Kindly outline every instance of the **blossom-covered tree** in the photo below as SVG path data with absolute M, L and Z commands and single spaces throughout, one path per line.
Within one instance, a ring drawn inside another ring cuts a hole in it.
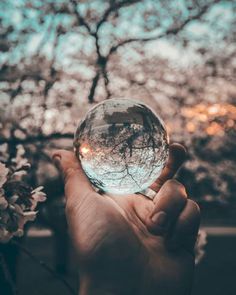
M 103 1 L 102 6 L 99 0 L 77 2 L 73 0 L 67 1 L 25 1 L 18 2 L 12 1 L 2 1 L 1 6 L 1 63 L 0 79 L 1 97 L 0 109 L 1 115 L 1 144 L 8 143 L 8 152 L 11 158 L 15 157 L 17 144 L 23 144 L 32 159 L 34 172 L 39 168 L 39 160 L 49 162 L 48 151 L 59 144 L 71 145 L 71 141 L 77 123 L 89 107 L 88 103 L 112 97 L 127 97 L 142 100 L 152 106 L 166 121 L 173 139 L 179 140 L 192 148 L 193 139 L 205 137 L 213 141 L 224 136 L 232 138 L 235 127 L 235 110 L 233 106 L 235 95 L 235 47 L 233 42 L 235 35 L 235 19 L 233 15 L 235 8 L 233 1 L 154 1 L 150 0 L 142 1 Z M 165 55 L 165 50 L 171 53 Z
M 62 202 L 63 188 L 57 172 L 50 159 L 50 150 L 60 147 L 71 148 L 76 125 L 93 103 L 114 97 L 125 97 L 143 101 L 151 106 L 166 122 L 171 139 L 184 143 L 189 150 L 189 159 L 179 174 L 179 178 L 187 185 L 190 195 L 205 204 L 212 204 L 226 208 L 235 203 L 234 190 L 235 168 L 235 125 L 236 116 L 235 101 L 236 95 L 235 66 L 236 51 L 235 42 L 236 33 L 235 2 L 228 0 L 180 0 L 176 1 L 164 0 L 88 0 L 84 1 L 68 0 L 20 0 L 2 0 L 0 6 L 0 215 L 0 241 L 7 241 L 13 236 L 22 235 L 23 225 L 28 219 L 34 219 L 36 202 L 44 200 L 45 196 L 39 189 L 34 190 L 24 183 L 25 177 L 32 188 L 43 184 L 49 196 L 46 207 L 44 219 L 58 233 L 65 230 L 65 221 L 63 217 L 53 215 L 58 199 Z M 30 173 L 25 174 L 29 166 L 23 154 L 24 150 L 31 165 Z

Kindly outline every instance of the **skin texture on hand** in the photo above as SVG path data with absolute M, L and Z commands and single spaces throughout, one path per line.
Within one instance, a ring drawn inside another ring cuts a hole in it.
M 200 219 L 199 209 L 196 203 L 188 199 L 184 186 L 172 178 L 185 159 L 185 148 L 178 144 L 172 144 L 170 148 L 169 160 L 162 174 L 151 187 L 156 192 L 156 196 L 151 200 L 141 195 L 135 194 L 124 196 L 109 195 L 96 193 L 83 171 L 73 152 L 61 150 L 54 153 L 53 158 L 56 164 L 63 172 L 65 185 L 66 205 L 66 213 L 70 234 L 77 252 L 80 277 L 80 295 L 127 295 L 150 295 L 154 294 L 161 295 L 189 295 L 191 291 L 194 269 L 194 245 L 196 240 Z

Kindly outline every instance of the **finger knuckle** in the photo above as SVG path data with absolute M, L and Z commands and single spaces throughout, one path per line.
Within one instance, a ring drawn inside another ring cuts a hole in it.
M 200 217 L 200 208 L 198 204 L 194 201 L 190 199 L 189 198 L 188 203 L 189 207 L 191 207 L 192 213 L 193 214 L 197 217 Z
M 186 205 L 187 201 L 187 199 L 186 195 L 183 194 L 178 192 L 175 192 L 173 195 L 174 200 L 175 198 L 175 203 L 182 207 L 182 208 Z
M 184 185 L 175 179 L 171 179 L 166 182 L 167 185 L 172 187 L 172 188 L 181 190 L 185 190 L 185 189 Z
M 180 202 L 184 204 L 187 202 L 187 196 L 185 188 L 183 184 L 174 179 L 170 180 L 169 180 L 167 184 L 168 188 L 172 193 L 173 199 L 177 202 L 179 203 Z
M 193 200 L 188 200 L 187 202 L 185 214 L 181 214 L 178 221 L 178 230 L 181 231 L 186 232 L 190 232 L 195 234 L 198 230 L 200 222 L 200 211 L 199 207 L 196 202 L 192 201 Z

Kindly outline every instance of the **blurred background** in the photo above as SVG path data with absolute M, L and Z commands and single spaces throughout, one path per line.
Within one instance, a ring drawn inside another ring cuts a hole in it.
M 114 1 L 104 0 L 1 0 L 0 5 L 0 161 L 7 163 L 16 156 L 17 150 L 23 147 L 32 166 L 26 180 L 32 187 L 43 185 L 48 197 L 46 203 L 39 208 L 39 215 L 36 221 L 30 224 L 24 237 L 20 239 L 20 244 L 34 254 L 36 260 L 13 246 L 6 246 L 3 251 L 20 295 L 68 294 L 73 293 L 58 280 L 57 275 L 67 279 L 75 291 L 77 286 L 77 267 L 74 261 L 73 249 L 68 239 L 64 210 L 63 187 L 60 175 L 50 159 L 51 151 L 58 148 L 72 149 L 73 134 L 79 121 L 91 106 L 102 100 L 119 97 L 135 99 L 148 104 L 164 119 L 172 141 L 183 143 L 188 148 L 188 158 L 177 177 L 186 185 L 189 195 L 198 202 L 202 211 L 202 228 L 207 235 L 204 257 L 197 267 L 193 294 L 236 295 L 236 254 L 236 200 L 235 196 L 236 126 L 236 1 L 206 0 L 118 0 Z M 55 270 L 54 276 L 39 265 L 42 260 Z

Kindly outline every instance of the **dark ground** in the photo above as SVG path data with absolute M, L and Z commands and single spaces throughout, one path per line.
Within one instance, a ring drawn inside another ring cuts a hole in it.
M 215 233 L 212 235 L 208 236 L 208 243 L 206 248 L 207 254 L 198 267 L 197 266 L 193 294 L 191 295 L 236 295 L 236 235 L 225 233 L 224 235 Z M 21 253 L 18 266 L 18 283 L 19 295 L 65 295 L 70 294 L 60 281 L 57 280 L 25 255 Z M 49 238 L 27 238 L 24 245 L 40 259 L 51 265 L 53 264 L 53 243 L 52 238 L 48 237 Z M 76 284 L 77 278 L 75 260 L 74 262 L 72 251 L 70 251 L 69 267 L 67 278 L 74 288 L 76 289 Z
M 208 243 L 206 247 L 207 254 L 200 264 L 197 268 L 196 271 L 194 287 L 192 295 L 236 295 L 236 235 L 234 236 L 208 236 Z

